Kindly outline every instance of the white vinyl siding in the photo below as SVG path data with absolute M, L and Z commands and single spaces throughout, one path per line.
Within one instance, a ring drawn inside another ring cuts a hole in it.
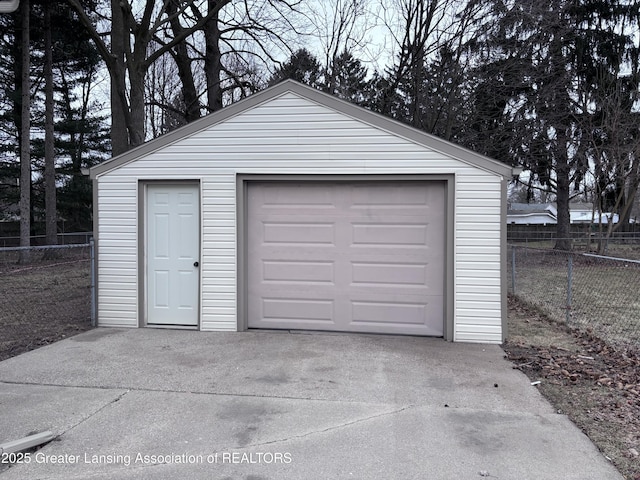
M 501 179 L 494 175 L 489 176 L 477 169 L 463 176 L 457 176 L 456 189 L 455 227 L 456 231 L 455 273 L 455 311 L 454 341 L 466 341 L 494 342 L 502 336 L 501 309 L 502 282 L 501 257 Z
M 455 174 L 454 279 L 454 341 L 501 342 L 501 213 L 502 177 L 465 163 L 291 93 L 287 93 L 207 128 L 98 176 L 99 293 L 98 298 L 100 326 L 138 326 L 138 245 L 138 181 L 143 180 L 199 180 L 201 196 L 201 330 L 218 331 L 237 331 L 236 226 L 236 175 L 241 174 L 345 174 L 372 175 Z
M 100 179 L 98 194 L 99 211 L 98 238 L 99 259 L 98 264 L 98 299 L 99 325 L 117 327 L 137 327 L 138 297 L 138 257 L 137 220 L 137 182 L 130 179 L 123 181 L 116 177 L 106 176 Z

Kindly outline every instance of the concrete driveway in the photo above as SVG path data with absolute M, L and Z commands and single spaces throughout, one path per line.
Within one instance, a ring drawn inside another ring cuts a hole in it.
M 59 437 L 27 458 L 31 462 L 3 470 L 1 479 L 234 479 L 255 480 L 278 479 L 566 479 L 597 480 L 622 478 L 591 443 L 565 416 L 555 413 L 523 374 L 512 369 L 498 346 L 447 343 L 439 339 L 366 335 L 277 333 L 268 332 L 216 333 L 146 329 L 97 329 L 0 363 L 0 443 L 51 429 Z

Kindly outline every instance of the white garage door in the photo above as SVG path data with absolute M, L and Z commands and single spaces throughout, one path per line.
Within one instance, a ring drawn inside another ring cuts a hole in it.
M 247 224 L 247 262 L 248 274 L 247 311 L 249 328 L 302 329 L 442 336 L 444 324 L 445 188 L 443 181 L 423 182 L 353 182 L 250 183 L 248 189 Z

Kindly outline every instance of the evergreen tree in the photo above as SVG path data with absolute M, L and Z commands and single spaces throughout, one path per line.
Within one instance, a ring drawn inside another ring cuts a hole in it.
M 629 122 L 637 96 L 637 34 L 638 4 L 622 0 L 609 0 L 582 2 L 555 0 L 512 2 L 493 0 L 485 34 L 475 45 L 476 64 L 472 114 L 467 131 L 467 140 L 476 150 L 507 162 L 523 165 L 543 186 L 555 194 L 558 207 L 557 248 L 570 249 L 569 230 L 569 202 L 572 196 L 590 187 L 585 183 L 586 174 L 596 158 L 593 152 L 594 143 L 604 128 L 598 118 L 607 99 L 615 92 L 625 91 L 627 96 L 616 108 L 626 110 L 626 119 L 619 118 L 608 130 L 614 132 Z M 630 76 L 621 75 L 626 69 L 634 73 Z M 630 82 L 631 86 L 622 88 L 620 83 Z M 606 163 L 614 156 L 608 154 Z
M 322 68 L 315 56 L 305 49 L 299 49 L 291 55 L 290 59 L 275 70 L 268 82 L 269 85 L 274 85 L 286 79 L 292 79 L 315 88 L 321 88 L 323 84 Z
M 17 14 L 0 14 L 0 213 L 0 220 L 18 219 L 18 213 L 17 207 L 19 200 L 19 175 L 20 177 L 18 134 L 20 114 L 19 90 L 16 82 L 19 69 L 16 26 Z
M 332 82 L 327 82 L 326 89 L 332 94 L 358 105 L 363 105 L 366 101 L 366 92 L 368 88 L 367 73 L 366 67 L 348 51 L 344 50 L 335 59 L 331 68 L 331 74 Z
M 46 32 L 45 7 L 50 9 L 51 21 L 51 54 L 54 91 L 53 117 L 55 184 L 57 191 L 56 209 L 60 219 L 66 223 L 66 229 L 91 230 L 91 186 L 89 180 L 82 176 L 81 169 L 92 165 L 108 157 L 108 135 L 104 116 L 95 115 L 99 106 L 93 104 L 91 91 L 100 63 L 100 58 L 79 24 L 63 1 L 31 0 L 31 77 L 33 86 L 31 108 L 33 126 L 29 140 L 34 181 L 31 215 L 36 222 L 31 233 L 43 233 L 41 226 L 46 208 L 44 175 L 45 165 L 45 97 L 44 86 L 46 82 L 44 65 Z M 19 58 L 15 43 L 18 33 L 15 15 L 1 15 L 2 34 L 0 41 L 0 96 L 4 99 L 0 105 L 0 186 L 0 205 L 11 211 L 16 203 L 20 187 L 17 180 L 19 176 L 17 132 L 21 123 L 17 73 L 20 69 Z

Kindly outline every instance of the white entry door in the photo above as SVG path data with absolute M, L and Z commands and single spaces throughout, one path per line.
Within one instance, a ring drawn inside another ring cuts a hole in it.
M 147 188 L 146 200 L 146 307 L 147 325 L 165 325 L 198 326 L 200 241 L 199 186 L 194 184 L 159 185 L 149 184 Z

